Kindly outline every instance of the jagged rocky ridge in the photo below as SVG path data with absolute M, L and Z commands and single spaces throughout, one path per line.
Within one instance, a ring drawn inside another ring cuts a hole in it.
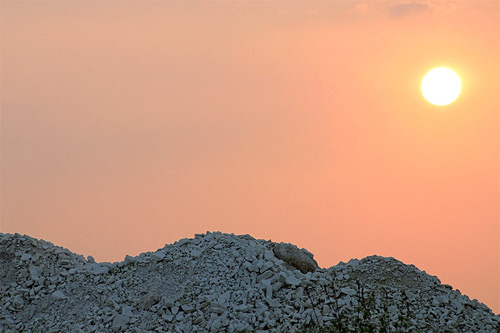
M 85 258 L 48 242 L 17 234 L 0 234 L 0 331 L 125 332 L 258 331 L 292 332 L 327 326 L 336 331 L 381 331 L 500 332 L 500 316 L 494 315 L 488 307 L 476 300 L 471 300 L 450 286 L 441 284 L 438 278 L 391 258 L 372 256 L 360 260 L 354 259 L 327 269 L 318 268 L 311 254 L 292 245 L 255 239 L 250 236 L 207 232 L 195 235 L 195 239 L 184 239 L 153 252 L 143 253 L 136 257 L 126 256 L 124 261 L 117 263 L 95 263 L 92 257 Z

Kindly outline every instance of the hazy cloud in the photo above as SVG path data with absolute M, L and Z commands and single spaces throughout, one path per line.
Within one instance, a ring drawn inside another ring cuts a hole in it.
M 390 9 L 390 15 L 393 17 L 401 17 L 416 12 L 418 12 L 429 9 L 430 7 L 429 3 L 425 2 L 417 1 L 406 1 L 402 2 L 399 2 L 394 4 L 390 6 L 389 11 Z
M 369 6 L 368 3 L 364 2 L 360 3 L 359 3 L 354 7 L 354 11 L 357 12 L 365 12 L 369 10 Z
M 415 13 L 424 11 L 441 12 L 447 12 L 456 10 L 457 6 L 457 1 L 453 0 L 399 0 L 401 1 L 396 1 L 389 6 L 389 12 L 392 17 L 397 18 L 404 16 L 410 15 Z

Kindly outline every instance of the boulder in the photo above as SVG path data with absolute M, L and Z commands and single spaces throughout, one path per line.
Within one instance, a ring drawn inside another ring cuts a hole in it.
M 292 244 L 286 243 L 279 243 L 274 246 L 273 251 L 276 257 L 284 261 L 294 267 L 300 270 L 302 273 L 313 272 L 318 268 L 319 268 L 317 262 L 313 258 L 313 254 L 304 249 L 300 249 L 296 246 Z

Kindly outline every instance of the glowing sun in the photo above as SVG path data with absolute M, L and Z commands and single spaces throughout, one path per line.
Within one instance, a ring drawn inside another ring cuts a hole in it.
M 424 96 L 430 103 L 439 106 L 443 106 L 451 103 L 457 99 L 461 91 L 461 82 L 459 76 L 451 69 L 444 67 L 438 67 L 429 71 L 424 77 L 421 84 L 421 89 Z

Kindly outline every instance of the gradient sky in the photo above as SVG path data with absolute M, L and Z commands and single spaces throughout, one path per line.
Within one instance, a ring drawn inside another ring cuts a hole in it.
M 330 1 L 312 2 L 282 1 L 147 2 L 103 1 L 0 1 L 1 73 L 1 232 L 16 232 L 47 240 L 101 261 L 121 261 L 125 255 L 151 251 L 182 238 L 214 230 L 294 243 L 311 251 L 322 268 L 374 254 L 394 257 L 428 272 L 500 313 L 499 150 L 500 2 L 494 1 Z M 441 108 L 426 102 L 420 91 L 420 81 L 427 71 L 440 65 L 454 69 L 462 79 L 463 91 L 457 102 Z

